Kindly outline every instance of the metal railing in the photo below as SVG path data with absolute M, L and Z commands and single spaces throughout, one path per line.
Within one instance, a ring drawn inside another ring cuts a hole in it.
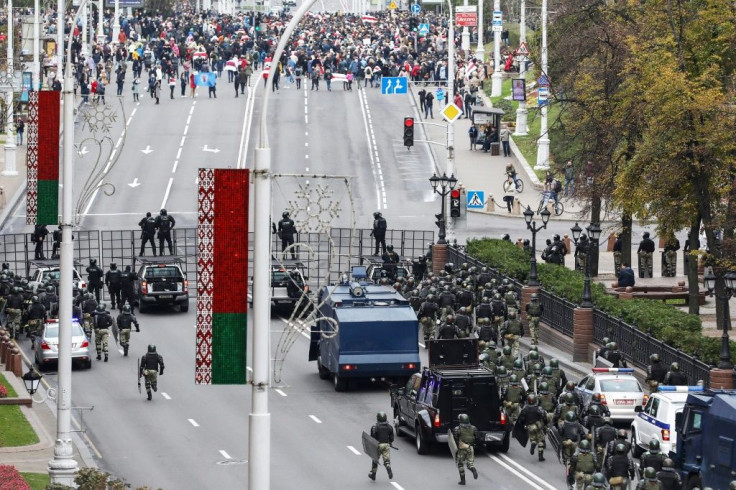
M 545 324 L 569 337 L 573 337 L 573 314 L 576 305 L 566 300 L 552 294 L 543 289 L 540 291 L 540 301 L 543 307 L 543 312 L 540 320 Z

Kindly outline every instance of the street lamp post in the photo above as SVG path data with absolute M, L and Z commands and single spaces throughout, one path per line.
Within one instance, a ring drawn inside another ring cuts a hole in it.
M 514 134 L 520 136 L 528 134 L 527 123 L 527 113 L 526 100 L 519 101 L 519 102 L 516 114 L 516 125 Z M 520 22 L 519 27 L 520 41 L 520 45 L 526 42 L 526 25 L 525 12 L 526 8 L 525 4 L 525 0 L 521 0 L 520 9 Z M 519 78 L 526 79 L 526 61 L 522 58 L 519 64 Z
M 438 244 L 447 244 L 445 227 L 446 221 L 446 198 L 455 188 L 458 181 L 452 174 L 449 178 L 445 173 L 440 177 L 434 174 L 429 180 L 434 192 L 441 196 L 441 214 L 435 215 L 437 219 L 436 223 L 439 228 L 439 237 Z
M 550 142 L 548 132 L 548 123 L 547 119 L 548 103 L 545 103 L 541 108 L 540 131 L 540 137 L 538 141 L 537 161 L 534 169 L 545 169 L 549 168 L 549 152 Z M 542 8 L 541 12 L 542 17 L 541 64 L 542 75 L 546 76 L 548 72 L 548 55 L 547 32 L 547 0 L 542 0 Z
M 477 27 L 478 37 L 477 48 L 475 54 L 475 58 L 480 61 L 482 65 L 485 61 L 484 37 L 483 12 L 484 4 L 484 0 L 478 0 L 478 12 L 477 16 L 478 22 Z
M 538 227 L 533 219 L 535 213 L 534 213 L 528 205 L 523 214 L 527 227 L 532 233 L 532 242 L 531 265 L 530 276 L 527 285 L 530 286 L 539 286 L 537 272 L 536 249 L 536 235 L 538 231 L 546 228 L 551 214 L 546 206 L 540 214 L 542 219 L 542 225 Z
M 582 308 L 593 308 L 591 288 L 590 265 L 590 258 L 586 257 L 584 274 L 584 284 L 582 300 L 580 306 Z M 589 239 L 591 249 L 595 241 L 596 245 L 601 233 L 601 227 L 596 223 L 591 223 L 586 229 Z M 581 235 L 582 230 L 577 222 L 571 229 L 575 245 L 577 245 Z M 589 256 L 593 252 L 589 247 L 588 254 Z
M 501 36 L 501 32 L 497 30 L 493 31 L 494 43 L 494 69 L 491 78 L 491 97 L 497 97 L 502 95 L 502 88 L 503 76 L 501 72 L 501 56 L 500 52 Z M 494 0 L 494 5 L 493 9 L 496 13 L 501 10 L 500 4 L 500 0 Z
M 720 295 L 716 292 L 716 301 L 721 301 L 722 305 L 722 326 L 721 347 L 718 368 L 730 370 L 734 367 L 731 361 L 730 342 L 728 331 L 730 315 L 729 299 L 733 296 L 734 291 L 736 291 L 736 273 L 732 272 L 728 272 L 723 277 L 724 283 L 724 294 Z M 705 285 L 708 290 L 711 296 L 716 288 L 717 277 L 710 272 L 704 279 Z
M 8 0 L 7 5 L 8 30 L 7 35 L 7 60 L 6 71 L 9 82 L 9 86 L 6 99 L 7 106 L 6 135 L 6 140 L 4 148 L 5 164 L 5 169 L 2 174 L 12 176 L 17 175 L 16 162 L 16 139 L 15 135 L 13 90 L 14 78 L 14 25 L 13 4 L 12 0 Z

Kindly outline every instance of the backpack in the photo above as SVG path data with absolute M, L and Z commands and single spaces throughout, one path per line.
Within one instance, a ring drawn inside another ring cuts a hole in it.
M 297 66 L 295 70 L 295 75 L 298 76 L 302 76 L 302 68 L 301 66 Z
M 555 179 L 553 189 L 556 192 L 561 192 L 563 189 L 561 182 L 557 179 Z

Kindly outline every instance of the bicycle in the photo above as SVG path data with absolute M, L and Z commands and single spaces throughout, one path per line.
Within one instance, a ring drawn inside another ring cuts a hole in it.
M 503 189 L 506 193 L 513 184 L 517 193 L 522 193 L 524 188 L 524 183 L 521 179 L 517 177 L 515 181 L 511 175 L 507 174 L 507 176 L 503 184 Z
M 542 211 L 546 206 L 549 201 L 554 199 L 550 191 L 544 191 L 538 207 L 537 214 L 541 214 Z M 564 205 L 558 200 L 554 200 L 556 201 L 553 207 L 553 209 L 555 216 L 560 216 L 564 211 Z

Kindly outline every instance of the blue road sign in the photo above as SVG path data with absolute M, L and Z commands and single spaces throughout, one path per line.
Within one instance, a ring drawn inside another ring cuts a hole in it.
M 382 77 L 381 93 L 386 95 L 399 94 L 406 94 L 408 89 L 408 82 L 406 77 Z
M 411 5 L 411 12 L 414 14 L 419 14 L 421 10 L 421 6 L 417 3 L 415 3 Z
M 428 23 L 423 23 L 419 25 L 419 34 L 423 36 L 427 35 L 429 32 L 430 28 Z
M 469 190 L 467 193 L 467 209 L 483 209 L 485 201 L 484 196 L 484 191 Z
M 538 79 L 538 85 L 543 87 L 546 86 L 546 87 L 550 86 L 550 82 L 549 78 L 545 75 L 541 75 Z

